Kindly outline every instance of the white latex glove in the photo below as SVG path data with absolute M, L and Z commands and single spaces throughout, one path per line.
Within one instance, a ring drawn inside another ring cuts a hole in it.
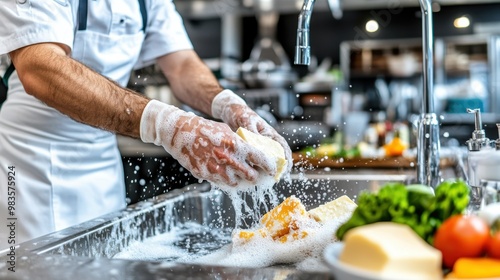
M 212 116 L 222 120 L 234 130 L 238 129 L 239 127 L 243 127 L 251 131 L 271 138 L 281 144 L 285 152 L 285 156 L 288 163 L 287 172 L 291 171 L 293 165 L 292 152 L 286 140 L 272 127 L 246 104 L 246 102 L 240 97 L 230 90 L 224 90 L 215 97 L 212 103 Z
M 206 180 L 215 184 L 223 184 L 236 187 L 243 179 L 253 183 L 258 179 L 259 173 L 258 169 L 263 170 L 270 175 L 275 174 L 277 169 L 276 163 L 272 162 L 260 151 L 249 145 L 230 129 L 226 124 L 205 119 L 194 114 L 183 111 L 176 107 L 158 101 L 152 100 L 147 104 L 141 117 L 140 134 L 142 141 L 146 143 L 153 143 L 162 147 L 184 167 L 188 169 L 196 178 Z

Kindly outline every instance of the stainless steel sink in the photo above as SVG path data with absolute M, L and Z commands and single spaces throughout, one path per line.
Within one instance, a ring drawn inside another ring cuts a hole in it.
M 208 183 L 190 185 L 186 187 L 128 207 L 123 211 L 102 217 L 37 239 L 24 245 L 35 254 L 54 254 L 91 257 L 103 257 L 110 258 L 125 248 L 133 241 L 140 241 L 146 238 L 163 233 L 180 224 L 192 222 L 216 228 L 234 228 L 235 222 L 234 209 L 230 198 L 222 192 L 217 190 L 212 190 Z M 413 177 L 408 174 L 397 173 L 393 174 L 386 172 L 378 174 L 358 172 L 348 172 L 344 174 L 331 174 L 318 172 L 306 174 L 293 174 L 290 182 L 281 181 L 275 188 L 281 201 L 285 197 L 294 195 L 301 199 L 308 210 L 345 194 L 355 200 L 360 191 L 365 190 L 374 191 L 387 182 L 409 182 Z M 253 208 L 252 201 L 249 197 L 246 202 Z M 253 220 L 247 220 L 245 224 L 252 224 Z M 266 207 L 261 207 L 261 212 L 265 212 Z
M 121 252 L 133 243 L 141 242 L 150 237 L 165 233 L 187 222 L 195 223 L 213 228 L 226 229 L 230 232 L 236 222 L 232 203 L 228 196 L 217 190 L 212 190 L 208 184 L 195 184 L 130 206 L 122 211 L 104 216 L 70 228 L 23 243 L 17 250 L 19 256 L 24 256 L 26 267 L 35 267 L 45 264 L 49 260 L 57 260 L 67 264 L 74 262 L 76 268 L 89 262 L 99 261 L 100 266 L 106 266 L 106 272 L 111 267 L 121 267 L 125 264 L 129 265 L 149 266 L 157 262 L 149 262 L 129 260 L 125 261 L 112 259 L 117 253 Z M 292 175 L 291 184 L 283 181 L 275 186 L 280 200 L 291 195 L 299 197 L 308 209 L 312 208 L 345 194 L 355 199 L 360 190 L 376 190 L 385 183 L 393 181 L 409 182 L 415 175 L 398 172 L 372 173 L 362 171 L 331 174 L 319 171 Z M 296 271 L 292 269 L 291 279 L 308 279 L 319 275 L 321 280 L 331 276 L 325 274 Z M 186 264 L 168 264 L 168 268 L 176 267 L 181 271 L 192 273 Z M 245 270 L 240 268 L 238 274 L 247 271 L 241 275 L 250 275 L 257 270 Z M 253 221 L 251 216 L 247 216 L 245 222 L 250 225 Z M 264 213 L 266 208 L 261 204 L 260 211 Z M 207 270 L 206 266 L 199 266 L 199 270 Z M 252 200 L 247 198 L 247 202 L 251 207 Z M 282 268 L 272 268 L 277 273 Z M 159 273 L 166 273 L 162 269 L 158 269 Z M 0 268 L 0 279 L 3 272 Z M 6 256 L 2 251 L 1 256 Z M 230 267 L 227 271 L 233 271 Z

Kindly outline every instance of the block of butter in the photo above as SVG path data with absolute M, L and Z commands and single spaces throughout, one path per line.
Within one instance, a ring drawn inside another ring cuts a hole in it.
M 390 222 L 380 222 L 354 228 L 347 232 L 344 239 L 345 244 L 339 258 L 341 262 L 355 267 L 369 271 L 383 279 L 442 279 L 442 274 L 441 265 L 442 257 L 440 251 L 428 244 L 415 233 L 409 226 Z
M 340 218 L 346 219 L 350 218 L 350 217 L 356 208 L 357 204 L 351 200 L 348 196 L 344 195 L 340 197 L 327 203 L 323 204 L 316 208 L 309 210 L 309 214 L 318 222 L 323 224 L 329 221 L 336 220 Z
M 272 139 L 252 132 L 244 128 L 240 127 L 236 132 L 240 137 L 251 145 L 258 149 L 262 151 L 267 155 L 271 157 L 276 161 L 277 167 L 277 172 L 274 178 L 277 182 L 286 169 L 287 163 L 283 147 L 279 143 Z

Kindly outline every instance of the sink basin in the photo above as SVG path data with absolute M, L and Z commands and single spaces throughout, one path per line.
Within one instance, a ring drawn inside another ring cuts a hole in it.
M 54 254 L 93 257 L 105 257 L 110 258 L 125 248 L 134 241 L 140 241 L 152 236 L 166 232 L 177 225 L 190 222 L 217 228 L 234 228 L 235 222 L 234 210 L 231 199 L 221 191 L 211 189 L 210 185 L 206 183 L 190 185 L 186 187 L 130 206 L 124 210 L 101 217 L 90 221 L 34 240 L 24 245 L 31 251 L 37 254 Z M 280 201 L 291 195 L 297 196 L 303 203 L 308 210 L 346 194 L 355 201 L 360 191 L 365 190 L 375 191 L 388 182 L 400 182 L 407 183 L 414 178 L 411 174 L 382 172 L 376 174 L 351 171 L 345 174 L 311 173 L 304 173 L 292 174 L 290 182 L 280 181 L 275 187 Z M 253 208 L 252 201 L 249 197 L 246 202 Z M 246 224 L 251 224 L 253 220 L 247 220 Z M 260 212 L 265 213 L 265 207 Z
M 21 244 L 17 251 L 19 255 L 26 256 L 30 266 L 40 265 L 39 262 L 47 262 L 47 258 L 60 260 L 64 259 L 67 264 L 76 258 L 76 266 L 78 263 L 98 260 L 110 267 L 123 265 L 123 260 L 112 259 L 132 245 L 142 242 L 148 238 L 167 233 L 187 223 L 200 225 L 206 228 L 222 230 L 228 236 L 236 223 L 233 205 L 231 199 L 221 191 L 213 190 L 207 183 L 201 183 L 188 186 L 130 206 L 125 209 Z M 395 173 L 386 173 L 372 174 L 360 172 L 354 172 L 333 174 L 317 172 L 292 174 L 290 183 L 282 181 L 275 186 L 280 201 L 289 196 L 294 195 L 301 199 L 306 208 L 310 209 L 343 195 L 347 195 L 355 200 L 360 190 L 375 190 L 387 182 L 408 182 L 413 178 L 413 174 Z M 164 262 L 164 259 L 145 260 L 141 258 L 136 260 L 125 260 L 136 264 L 141 263 L 147 265 L 158 262 Z M 292 279 L 313 277 L 314 273 L 294 271 Z M 218 246 L 214 246 L 209 250 L 215 250 L 228 243 L 230 239 L 228 238 Z M 251 225 L 253 216 L 246 216 L 244 225 Z M 270 205 L 264 207 L 258 207 L 263 214 Z M 246 202 L 252 207 L 252 201 L 249 197 Z M 204 243 L 206 239 L 201 238 L 199 243 Z M 181 241 L 177 246 L 186 246 Z M 207 266 L 200 266 L 204 271 Z M 177 266 L 171 263 L 168 267 Z M 3 251 L 0 256 L 6 256 Z M 245 273 L 250 273 L 255 270 L 250 270 Z

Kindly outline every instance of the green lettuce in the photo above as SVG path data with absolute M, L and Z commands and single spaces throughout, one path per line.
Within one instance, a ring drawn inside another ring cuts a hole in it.
M 406 186 L 400 183 L 391 183 L 384 185 L 377 193 L 365 191 L 361 192 L 358 200 L 358 206 L 350 219 L 337 230 L 336 235 L 339 240 L 343 240 L 346 233 L 351 229 L 360 226 L 377 222 L 388 221 L 409 225 L 419 236 L 430 244 L 433 244 L 433 236 L 440 225 L 448 218 L 453 215 L 463 213 L 469 202 L 469 188 L 463 180 L 456 181 L 446 181 L 437 186 L 434 193 L 430 187 L 423 185 L 414 185 Z

